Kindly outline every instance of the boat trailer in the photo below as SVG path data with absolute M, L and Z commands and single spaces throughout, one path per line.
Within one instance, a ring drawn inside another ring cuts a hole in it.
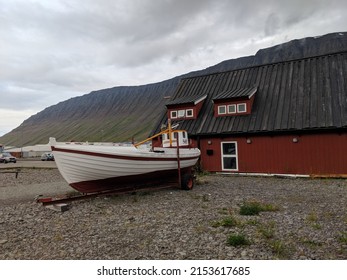
M 98 197 L 107 196 L 118 195 L 131 194 L 139 192 L 152 191 L 167 189 L 172 188 L 177 188 L 177 182 L 175 183 L 168 183 L 164 185 L 160 186 L 152 187 L 133 187 L 135 186 L 130 187 L 118 188 L 116 190 L 91 193 L 86 194 L 86 193 L 77 194 L 72 196 L 66 195 L 55 197 L 37 197 L 36 200 L 37 203 L 41 203 L 44 206 L 63 204 L 66 203 L 79 200 L 90 199 Z

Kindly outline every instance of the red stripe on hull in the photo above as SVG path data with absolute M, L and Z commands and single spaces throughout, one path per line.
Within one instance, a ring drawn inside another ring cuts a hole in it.
M 158 171 L 139 175 L 117 177 L 97 180 L 79 182 L 70 184 L 70 186 L 80 192 L 85 193 L 91 193 L 117 190 L 126 187 L 134 187 L 134 189 L 143 187 L 149 185 L 153 186 L 157 185 L 168 184 L 175 182 L 178 182 L 178 170 L 177 169 L 173 170 Z M 181 169 L 181 174 L 191 173 L 191 167 L 187 168 Z
M 132 156 L 128 156 L 109 154 L 85 151 L 68 149 L 63 148 L 59 148 L 52 146 L 52 151 L 62 152 L 76 154 L 81 154 L 85 155 L 101 157 L 108 158 L 113 158 L 129 160 L 137 160 L 144 161 L 142 160 L 159 161 L 171 161 L 176 158 L 175 156 L 166 158 L 162 157 L 150 157 Z M 181 160 L 186 160 L 195 159 L 199 157 L 199 156 L 183 157 L 181 153 Z

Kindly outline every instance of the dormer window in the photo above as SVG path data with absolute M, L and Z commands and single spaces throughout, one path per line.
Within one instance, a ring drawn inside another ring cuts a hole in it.
M 222 116 L 228 116 L 245 115 L 250 114 L 254 99 L 254 95 L 257 90 L 256 86 L 251 88 L 242 88 L 236 89 L 226 90 L 217 95 L 213 100 L 215 108 L 214 113 L 215 117 Z
M 170 114 L 171 119 L 176 119 L 177 117 L 177 111 L 171 111 Z
M 193 109 L 187 109 L 186 112 L 186 116 L 187 118 L 195 116 L 193 114 Z
M 195 117 L 194 116 L 194 110 L 192 109 L 188 109 L 186 110 L 171 110 L 170 113 L 170 118 L 173 119 L 191 118 Z
M 237 104 L 237 112 L 239 113 L 243 113 L 247 112 L 246 107 L 246 103 L 241 103 Z
M 232 105 L 228 105 L 228 114 L 235 114 L 236 112 L 236 104 L 230 104 Z
M 202 108 L 203 102 L 206 99 L 207 95 L 201 95 L 199 96 L 187 96 L 175 99 L 167 103 L 166 106 L 168 110 L 168 118 L 175 119 L 196 119 L 199 113 L 201 108 Z
M 178 110 L 178 118 L 184 118 L 185 116 L 185 110 Z
M 218 106 L 218 113 L 219 115 L 223 115 L 226 114 L 226 105 L 220 105 L 222 106 Z

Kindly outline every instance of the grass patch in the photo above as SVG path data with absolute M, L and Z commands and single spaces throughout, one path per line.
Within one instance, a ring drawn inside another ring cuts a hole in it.
M 269 222 L 271 223 L 264 224 L 264 225 L 262 224 L 258 226 L 258 232 L 266 239 L 272 239 L 275 235 L 275 223 L 273 222 Z
M 263 203 L 265 204 L 261 204 L 262 211 L 267 212 L 271 212 L 278 211 L 279 209 L 279 207 L 275 205 L 267 203 Z
M 200 195 L 193 193 L 192 193 L 189 195 L 193 198 L 191 199 L 200 200 L 203 202 L 209 202 L 210 200 L 210 196 L 211 196 L 210 194 L 206 194 Z
M 322 242 L 317 242 L 319 241 L 305 239 L 305 240 L 302 241 L 302 244 L 306 245 L 311 248 L 314 248 L 319 247 L 323 245 Z
M 208 232 L 208 228 L 206 226 L 199 224 L 198 225 L 194 227 L 195 232 L 199 234 L 207 233 Z
M 315 212 L 311 212 L 307 215 L 306 220 L 309 222 L 317 222 L 318 220 L 318 216 Z
M 309 224 L 310 223 L 313 229 L 318 229 L 316 230 L 322 229 L 322 224 L 321 226 L 318 222 L 318 216 L 315 212 L 311 212 L 307 215 L 306 220 Z
M 234 212 L 235 211 L 231 208 L 224 207 L 219 209 L 218 208 L 218 213 L 224 215 L 228 215 L 233 216 Z
M 210 200 L 209 196 L 211 195 L 207 194 L 203 194 L 202 199 L 203 202 L 208 202 Z
M 56 233 L 54 237 L 54 240 L 58 242 L 63 241 L 64 238 L 63 237 L 60 233 Z
M 251 201 L 247 202 L 244 202 L 244 204 L 240 206 L 240 212 L 239 210 L 240 215 L 245 215 L 249 216 L 253 215 L 257 215 L 261 212 L 268 211 L 277 211 L 279 210 L 278 206 L 273 205 L 271 204 L 267 204 L 256 201 Z
M 347 232 L 341 232 L 339 238 L 338 236 L 338 240 L 339 242 L 344 244 L 347 245 Z
M 68 191 L 64 194 L 69 198 L 79 195 L 80 195 L 80 192 L 73 190 L 69 191 Z
M 317 223 L 313 223 L 312 226 L 312 228 L 318 230 L 322 229 L 323 226 Z
M 241 246 L 250 245 L 251 243 L 246 237 L 244 234 L 232 234 L 228 236 L 227 240 L 227 244 L 230 246 L 235 246 L 233 247 Z
M 281 259 L 285 259 L 289 258 L 289 250 L 285 244 L 281 241 L 279 240 L 275 240 L 270 243 L 270 244 L 272 252 L 275 254 L 276 258 Z
M 200 186 L 208 184 L 208 180 L 202 178 L 198 178 L 195 180 L 195 184 L 198 186 Z
M 260 222 L 256 220 L 252 220 L 254 219 L 246 221 L 247 222 L 244 224 L 249 225 L 255 226 L 260 224 Z
M 219 226 L 226 227 L 231 227 L 235 226 L 239 224 L 239 221 L 235 218 L 233 216 L 229 216 L 224 218 L 219 221 L 214 222 L 212 226 L 215 227 L 221 227 Z
M 249 202 L 251 203 L 246 203 L 242 205 L 241 204 L 240 211 L 240 215 L 245 215 L 249 216 L 254 215 L 258 215 L 261 211 L 260 205 L 257 203 Z

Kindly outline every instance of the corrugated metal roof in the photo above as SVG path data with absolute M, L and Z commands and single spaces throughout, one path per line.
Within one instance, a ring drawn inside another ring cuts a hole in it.
M 166 106 L 171 105 L 189 104 L 192 103 L 192 104 L 196 104 L 196 103 L 201 101 L 205 99 L 208 96 L 205 94 L 201 95 L 185 96 L 179 98 L 175 98 L 172 100 L 166 103 Z
M 257 90 L 257 87 L 248 87 L 250 88 L 245 88 L 229 89 L 225 90 L 219 94 L 215 97 L 212 99 L 215 100 L 229 99 L 236 98 L 251 98 Z
M 182 79 L 173 99 L 206 94 L 207 97 L 196 120 L 187 120 L 181 121 L 180 128 L 185 129 L 191 134 L 199 135 L 214 134 L 255 133 L 320 129 L 336 129 L 347 128 L 347 51 L 334 54 L 264 65 L 192 78 Z M 214 105 L 212 101 L 228 89 L 252 88 L 257 87 L 251 115 L 214 117 Z M 160 124 L 168 122 L 165 113 L 159 121 L 156 131 L 160 130 Z

